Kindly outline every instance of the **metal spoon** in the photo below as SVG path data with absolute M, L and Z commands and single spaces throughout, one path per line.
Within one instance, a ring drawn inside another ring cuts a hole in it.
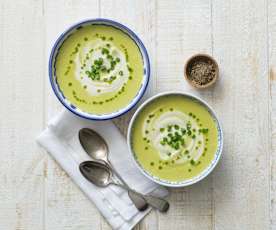
M 85 161 L 80 164 L 79 168 L 84 177 L 91 182 L 97 186 L 102 187 L 106 187 L 111 184 L 114 185 L 118 186 L 126 190 L 130 193 L 131 193 L 135 196 L 139 197 L 142 195 L 141 194 L 131 189 L 127 186 L 121 184 L 114 181 L 112 172 L 111 168 L 107 165 L 101 162 L 93 161 Z M 169 203 L 166 201 L 162 199 L 156 197 L 145 195 L 146 199 L 149 203 L 152 206 L 159 209 L 160 211 L 165 212 L 169 209 Z
M 92 159 L 104 161 L 112 170 L 117 177 L 125 186 L 129 188 L 125 181 L 123 180 L 113 167 L 109 160 L 108 159 L 108 146 L 104 139 L 97 133 L 94 130 L 86 128 L 84 128 L 79 131 L 79 139 L 81 144 L 83 148 Z M 143 211 L 147 209 L 148 205 L 143 196 L 137 196 L 137 194 L 132 192 L 128 192 L 129 198 L 131 199 L 135 206 L 139 211 Z
M 149 195 L 144 195 L 137 192 L 131 189 L 123 179 L 116 171 L 108 159 L 108 146 L 104 139 L 96 132 L 93 129 L 84 128 L 79 131 L 79 137 L 81 145 L 88 154 L 92 159 L 104 161 L 107 165 L 115 174 L 121 181 L 128 191 L 133 191 L 135 192 L 129 192 L 129 196 L 138 210 L 143 210 L 147 208 L 147 204 L 149 204 L 157 209 L 162 212 L 166 212 L 169 208 L 169 204 L 166 200 L 156 197 Z

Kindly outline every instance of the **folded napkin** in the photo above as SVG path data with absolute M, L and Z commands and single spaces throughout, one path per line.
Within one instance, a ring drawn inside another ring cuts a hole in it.
M 113 229 L 126 230 L 131 229 L 151 210 L 149 209 L 143 212 L 139 212 L 130 200 L 126 191 L 113 185 L 103 188 L 97 187 L 85 179 L 79 171 L 79 164 L 84 161 L 91 159 L 81 147 L 78 137 L 78 131 L 82 128 L 86 127 L 94 130 L 104 137 L 109 147 L 109 159 L 116 170 L 129 186 L 140 192 L 145 194 L 149 193 L 163 197 L 168 194 L 167 190 L 154 183 L 141 174 L 135 165 L 128 150 L 126 141 L 115 125 L 110 121 L 91 121 L 80 118 L 67 111 L 64 111 L 49 122 L 48 126 L 36 140 L 60 165 L 80 188 L 97 207 L 101 213 L 109 223 Z

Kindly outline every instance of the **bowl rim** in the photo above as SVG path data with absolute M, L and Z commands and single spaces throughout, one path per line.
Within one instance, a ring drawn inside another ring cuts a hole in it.
M 140 171 L 141 173 L 154 182 L 161 185 L 168 187 L 176 188 L 179 187 L 185 187 L 196 183 L 202 180 L 208 176 L 211 173 L 218 163 L 221 157 L 223 148 L 223 131 L 222 126 L 213 108 L 205 101 L 197 96 L 194 95 L 190 93 L 186 93 L 179 91 L 165 91 L 167 92 L 162 92 L 155 95 L 149 98 L 141 104 L 132 117 L 130 122 L 129 125 L 127 135 L 127 143 L 129 152 L 136 165 Z M 220 141 L 220 145 L 217 153 L 215 158 L 212 161 L 208 167 L 204 170 L 197 176 L 191 179 L 187 182 L 184 181 L 175 183 L 168 183 L 161 180 L 157 180 L 146 171 L 138 162 L 135 158 L 134 155 L 134 151 L 132 150 L 131 143 L 131 132 L 134 122 L 144 107 L 157 98 L 167 95 L 178 95 L 187 96 L 197 100 L 205 106 L 207 107 L 207 108 L 215 119 L 217 123 L 217 125 L 219 129 Z
M 109 120 L 118 117 L 125 114 L 131 110 L 140 100 L 144 95 L 150 81 L 151 69 L 149 57 L 146 47 L 136 33 L 126 26 L 116 21 L 110 19 L 104 18 L 94 18 L 90 19 L 85 19 L 73 24 L 63 31 L 58 37 L 55 41 L 50 53 L 48 64 L 48 74 L 52 90 L 62 105 L 71 112 L 79 117 L 84 118 L 90 120 L 100 120 L 98 121 Z M 66 36 L 73 30 L 86 23 L 100 23 L 108 25 L 120 30 L 125 33 L 129 35 L 130 37 L 142 51 L 144 59 L 144 69 L 146 69 L 146 73 L 144 76 L 142 87 L 139 90 L 136 95 L 128 105 L 117 111 L 112 113 L 102 115 L 90 114 L 84 111 L 78 112 L 70 106 L 76 107 L 71 104 L 66 103 L 64 98 L 60 94 L 55 86 L 54 78 L 53 73 L 53 62 L 55 58 L 57 53 L 56 51 L 63 39 L 66 40 Z

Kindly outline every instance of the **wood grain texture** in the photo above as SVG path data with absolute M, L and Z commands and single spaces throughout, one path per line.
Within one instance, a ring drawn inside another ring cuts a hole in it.
M 155 1 L 142 1 L 138 0 L 132 1 L 116 0 L 118 1 L 106 0 L 101 1 L 100 14 L 101 17 L 113 19 L 122 23 L 129 27 L 130 29 L 134 30 L 141 39 L 146 47 L 151 60 L 156 60 L 155 59 L 156 38 L 156 29 L 155 22 L 156 24 L 155 11 Z M 137 226 L 136 229 L 157 229 L 158 225 L 158 217 L 156 213 L 153 212 L 148 215 L 148 217 Z M 132 109 L 129 113 L 115 120 L 114 122 L 125 136 L 126 136 L 128 125 L 132 115 L 136 109 Z M 151 61 L 151 72 L 150 85 L 144 98 L 149 97 L 150 94 L 154 94 L 156 87 L 156 79 L 155 62 Z
M 206 90 L 201 92 L 197 91 L 190 87 L 184 79 L 183 70 L 185 61 L 192 55 L 199 52 L 212 54 L 211 8 L 210 1 L 192 1 L 157 1 L 157 53 L 156 57 L 157 61 L 156 67 L 157 75 L 157 88 L 158 92 L 172 90 L 178 90 L 193 93 L 204 98 L 210 103 L 212 103 L 212 91 Z M 163 230 L 168 229 L 211 229 L 212 225 L 212 178 L 210 177 L 205 180 L 191 187 L 176 190 L 172 188 L 170 200 L 171 204 L 171 209 L 169 213 L 165 215 L 160 215 L 159 228 Z
M 43 91 L 43 80 L 44 76 L 41 72 L 44 63 L 42 58 L 43 54 L 43 28 L 41 24 L 43 21 L 42 6 L 40 1 L 29 0 L 15 4 L 9 1 L 1 1 L 0 16 L 0 45 L 1 51 L 0 65 L 1 71 L 0 96 L 3 102 L 0 108 L 0 153 L 1 157 L 0 170 L 0 229 L 43 229 L 43 218 L 44 208 L 43 201 L 44 197 L 43 162 L 45 155 L 35 144 L 34 139 L 39 133 L 43 127 L 44 107 L 43 100 L 44 96 Z M 23 11 L 27 6 L 31 6 L 27 11 Z M 27 56 L 29 60 L 28 64 L 25 61 Z M 30 38 L 30 28 L 32 28 L 31 39 Z M 30 83 L 34 87 L 27 87 Z
M 48 120 L 63 109 L 53 94 L 49 84 L 47 67 L 50 50 L 57 36 L 67 27 L 73 23 L 88 18 L 104 17 L 119 21 L 133 29 L 144 42 L 149 52 L 152 70 L 150 88 L 147 96 L 169 90 L 179 90 L 192 93 L 204 99 L 215 108 L 223 125 L 225 140 L 223 156 L 215 171 L 200 183 L 183 189 L 172 189 L 170 198 L 171 208 L 167 215 L 153 211 L 134 229 L 147 230 L 185 229 L 190 230 L 257 230 L 276 229 L 276 39 L 276 2 L 272 0 L 234 0 L 230 1 L 210 0 L 131 0 L 36 0 L 16 1 L 0 0 L 0 96 L 5 100 L 0 108 L 0 229 L 9 230 L 71 230 L 80 229 L 106 230 L 110 228 L 94 206 L 82 193 L 58 165 L 42 150 L 35 145 L 34 139 L 46 126 Z M 198 91 L 189 86 L 184 79 L 183 74 L 184 63 L 190 55 L 198 52 L 209 53 L 215 57 L 220 67 L 220 79 L 213 89 Z M 114 121 L 121 131 L 126 134 L 129 120 L 135 109 L 126 115 Z
M 48 157 L 46 164 L 47 175 L 45 179 L 45 229 L 82 229 L 87 230 L 92 228 L 96 230 L 101 229 L 105 223 L 93 204 L 81 193 L 79 189 L 71 180 L 68 176 L 52 159 Z M 58 1 L 52 0 L 44 2 L 45 18 L 46 42 L 45 46 L 46 62 L 48 61 L 50 50 L 54 42 L 60 34 L 63 31 L 72 24 L 77 22 L 86 18 L 95 18 L 99 17 L 99 5 L 97 0 L 67 1 Z M 63 109 L 57 101 L 50 87 L 47 77 L 46 76 L 45 83 L 47 89 L 48 95 L 45 99 L 45 109 L 47 120 L 48 120 L 58 112 Z M 45 74 L 48 75 L 47 68 Z
M 225 140 L 225 145 L 223 158 L 214 174 L 214 229 L 269 229 L 269 190 L 270 176 L 269 163 L 270 147 L 269 124 L 269 99 L 268 76 L 267 11 L 266 1 L 235 1 L 229 2 L 213 1 L 213 40 L 214 54 L 218 59 L 222 71 L 221 82 L 214 95 L 217 100 L 214 106 L 219 115 L 224 126 Z
M 269 83 L 270 121 L 271 148 L 270 163 L 270 174 L 271 172 L 270 179 L 271 179 L 270 186 L 270 206 L 271 210 L 270 215 L 270 221 L 271 229 L 276 229 L 276 1 L 269 0 L 267 5 L 268 13 L 268 42 L 269 64 L 268 62 L 269 68 L 269 77 L 268 81 Z

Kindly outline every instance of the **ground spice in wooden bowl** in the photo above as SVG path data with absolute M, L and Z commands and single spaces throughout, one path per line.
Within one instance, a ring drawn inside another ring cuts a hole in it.
M 216 81 L 218 77 L 218 65 L 216 61 L 211 56 L 204 54 L 198 54 L 189 58 L 185 65 L 184 71 L 185 73 L 185 77 L 189 83 L 193 86 L 197 88 L 206 88 L 214 84 Z

